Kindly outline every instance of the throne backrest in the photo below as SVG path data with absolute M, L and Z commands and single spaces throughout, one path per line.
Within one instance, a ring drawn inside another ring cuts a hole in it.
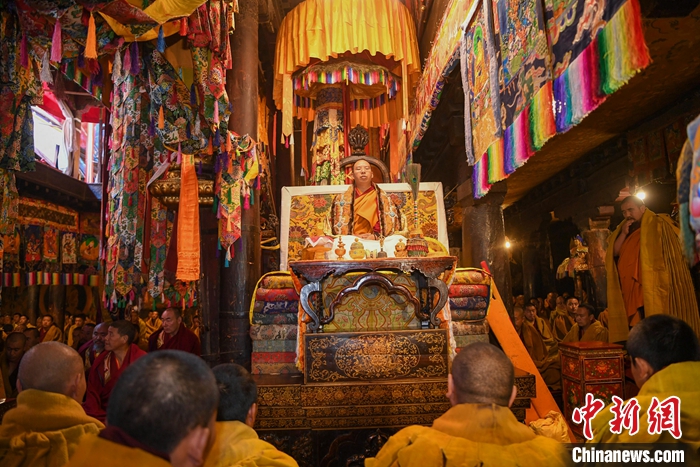
M 335 195 L 344 193 L 350 185 L 326 185 L 324 186 L 286 187 L 282 188 L 280 237 L 280 269 L 284 271 L 288 269 L 288 261 L 301 260 L 301 253 L 306 237 L 321 235 L 330 229 L 332 201 Z M 442 186 L 440 182 L 421 183 L 418 198 L 418 219 L 423 235 L 437 240 L 447 249 L 449 248 Z M 393 183 L 389 184 L 378 184 L 389 196 L 401 212 L 402 222 L 411 229 L 414 217 L 413 198 L 410 187 L 407 183 Z

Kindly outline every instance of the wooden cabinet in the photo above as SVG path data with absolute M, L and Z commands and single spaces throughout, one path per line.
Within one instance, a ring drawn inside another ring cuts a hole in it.
M 592 393 L 597 399 L 601 399 L 607 404 L 611 404 L 613 395 L 624 399 L 624 350 L 622 345 L 597 342 L 559 343 L 561 363 L 564 415 L 575 433 L 582 437 L 581 426 L 572 422 L 572 413 L 575 408 L 583 406 L 587 393 Z

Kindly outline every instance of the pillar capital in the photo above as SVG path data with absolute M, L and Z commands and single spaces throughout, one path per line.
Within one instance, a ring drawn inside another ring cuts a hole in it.
M 505 196 L 507 192 L 506 180 L 494 184 L 489 192 L 483 197 L 479 199 L 475 199 L 473 196 L 473 185 L 471 180 L 467 180 L 457 187 L 457 198 L 461 206 L 464 207 L 476 206 L 482 204 L 495 204 L 502 205 L 505 199 Z

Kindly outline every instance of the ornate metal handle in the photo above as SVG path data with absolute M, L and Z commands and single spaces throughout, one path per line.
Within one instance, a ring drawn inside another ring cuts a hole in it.
M 321 322 L 318 315 L 309 302 L 312 293 L 321 293 L 321 287 L 319 282 L 310 282 L 303 286 L 300 292 L 300 300 L 302 307 L 305 312 L 313 321 L 307 325 L 308 332 L 318 332 L 321 328 Z
M 440 324 L 440 319 L 436 316 L 439 312 L 445 305 L 447 301 L 449 292 L 446 284 L 442 281 L 438 279 L 430 278 L 428 280 L 428 286 L 436 288 L 438 291 L 438 295 L 439 297 L 437 305 L 431 310 L 430 317 L 430 323 L 436 328 L 438 328 Z

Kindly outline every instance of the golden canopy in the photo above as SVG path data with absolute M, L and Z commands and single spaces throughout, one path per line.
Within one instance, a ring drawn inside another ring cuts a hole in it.
M 408 95 L 415 86 L 420 75 L 420 59 L 413 21 L 407 8 L 398 0 L 352 0 L 348 1 L 326 0 L 306 0 L 293 9 L 283 20 L 278 33 L 275 53 L 273 97 L 277 107 L 283 112 L 282 135 L 291 135 L 293 128 L 293 97 L 292 74 L 299 69 L 308 66 L 313 59 L 326 61 L 346 53 L 360 54 L 366 51 L 372 56 L 382 56 L 393 60 L 396 66 L 391 72 L 402 75 L 403 117 L 408 118 Z

